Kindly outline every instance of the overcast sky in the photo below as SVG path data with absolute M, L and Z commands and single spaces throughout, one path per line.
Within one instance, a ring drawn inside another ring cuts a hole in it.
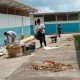
M 48 12 L 58 12 L 71 11 L 80 11 L 80 0 L 16 0 L 18 1 L 28 5 L 39 10 L 39 11 Z

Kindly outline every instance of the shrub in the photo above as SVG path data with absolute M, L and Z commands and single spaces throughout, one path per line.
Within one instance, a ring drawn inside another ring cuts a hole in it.
M 80 44 L 80 35 L 75 35 L 74 37 L 76 41 L 78 41 Z

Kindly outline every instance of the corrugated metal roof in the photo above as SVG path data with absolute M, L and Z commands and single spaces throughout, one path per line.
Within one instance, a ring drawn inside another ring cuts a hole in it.
M 0 0 L 0 5 L 5 6 L 11 7 L 16 9 L 23 10 L 30 11 L 30 10 L 35 12 L 36 11 L 38 10 L 36 9 L 35 9 L 29 6 L 22 3 L 18 2 L 15 0 Z

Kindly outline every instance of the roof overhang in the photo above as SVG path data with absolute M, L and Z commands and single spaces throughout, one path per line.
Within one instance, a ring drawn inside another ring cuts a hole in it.
M 32 11 L 30 12 L 36 12 L 38 10 L 36 9 L 35 9 L 29 6 L 22 3 L 18 2 L 15 0 L 0 0 L 0 5 L 9 7 L 14 8 L 19 10 L 30 11 L 28 12 Z
M 80 13 L 80 11 L 72 11 L 68 12 L 41 12 L 29 13 L 32 15 L 38 15 L 49 14 L 61 14 L 72 13 Z

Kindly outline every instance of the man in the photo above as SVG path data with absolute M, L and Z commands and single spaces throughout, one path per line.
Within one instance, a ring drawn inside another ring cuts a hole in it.
M 60 23 L 57 28 L 59 37 L 61 37 L 61 33 L 62 29 Z
M 6 40 L 8 44 L 10 43 L 9 40 L 9 38 L 11 38 L 11 42 L 14 42 L 16 37 L 16 33 L 13 31 L 7 31 L 9 32 L 4 32 L 5 37 L 6 35 Z
M 43 41 L 45 46 L 46 46 L 45 33 L 45 27 L 43 23 L 42 25 L 40 19 L 37 20 L 36 31 L 39 35 L 40 47 L 41 49 L 42 47 L 42 46 Z

